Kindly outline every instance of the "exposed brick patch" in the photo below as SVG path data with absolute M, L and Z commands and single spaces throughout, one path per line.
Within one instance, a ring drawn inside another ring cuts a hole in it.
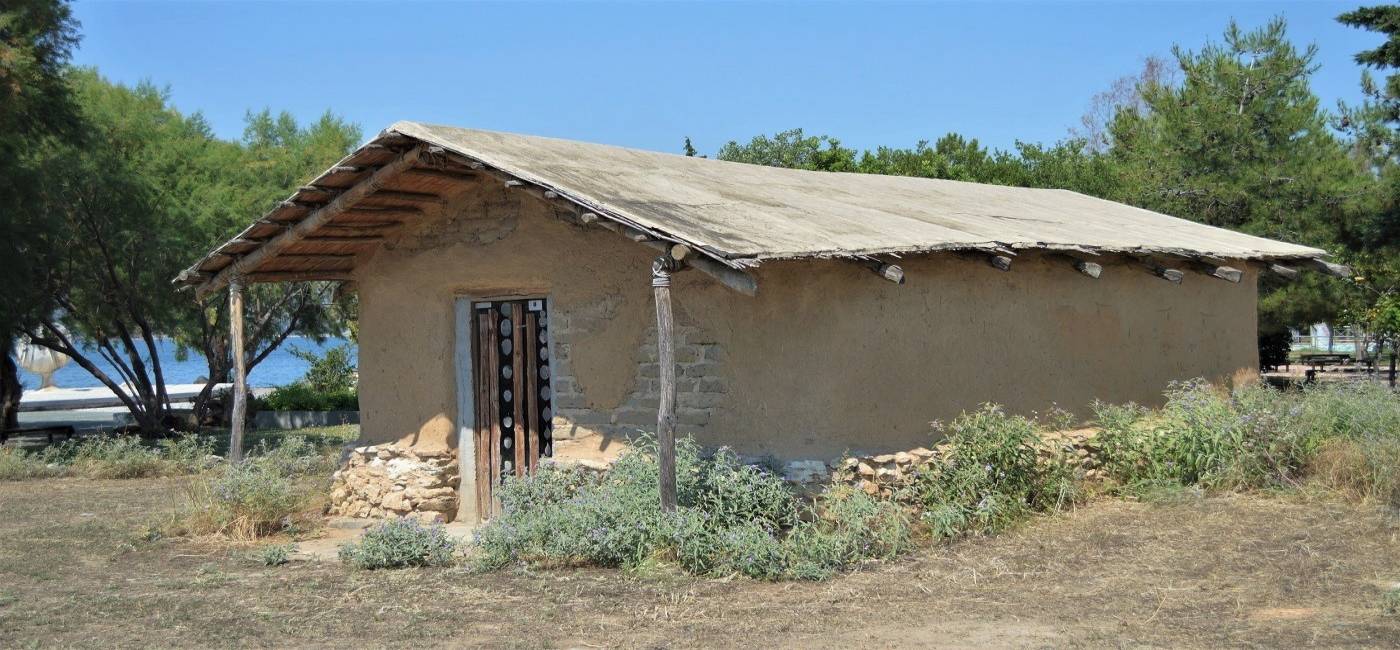
M 570 358 L 572 338 L 586 332 L 587 316 L 554 314 L 554 424 L 555 436 L 567 440 L 578 429 L 588 429 L 604 435 L 626 436 L 641 430 L 651 431 L 655 428 L 660 390 L 655 328 L 649 328 L 645 339 L 634 353 L 635 384 L 618 407 L 613 410 L 590 409 L 576 381 Z M 677 369 L 677 422 L 682 433 L 698 432 L 709 425 L 716 410 L 722 408 L 729 392 L 729 381 L 722 375 L 723 349 L 697 326 L 678 326 L 675 330 Z

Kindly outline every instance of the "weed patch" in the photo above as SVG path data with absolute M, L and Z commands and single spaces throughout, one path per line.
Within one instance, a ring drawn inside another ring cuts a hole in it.
M 706 457 L 691 439 L 677 444 L 677 487 L 679 506 L 675 513 L 660 512 L 655 444 L 647 439 L 620 458 L 604 478 L 573 468 L 547 465 L 526 479 L 508 479 L 501 491 L 503 513 L 477 532 L 478 561 L 484 568 L 498 568 L 515 563 L 586 564 L 634 568 L 659 559 L 674 561 L 687 571 L 703 575 L 741 574 L 762 579 L 822 578 L 865 559 L 898 553 L 909 544 L 910 530 L 906 515 L 896 506 L 844 488 L 825 493 L 812 504 L 801 502 L 778 476 L 763 468 L 742 464 L 734 453 L 726 448 Z
M 451 564 L 458 545 L 457 541 L 448 536 L 444 527 L 439 524 L 426 526 L 413 519 L 392 519 L 367 530 L 359 541 L 342 546 L 339 550 L 340 561 L 354 568 L 364 570 L 438 566 Z

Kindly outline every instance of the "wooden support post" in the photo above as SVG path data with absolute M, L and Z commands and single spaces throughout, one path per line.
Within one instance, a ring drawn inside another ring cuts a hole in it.
M 242 450 L 246 413 L 246 373 L 244 349 L 243 294 L 244 279 L 240 276 L 235 276 L 229 280 L 229 319 L 231 350 L 233 365 L 233 387 L 230 442 L 228 456 L 229 463 L 238 464 L 242 459 Z
M 652 266 L 652 283 L 657 316 L 657 343 L 658 349 L 660 392 L 657 433 L 660 503 L 663 512 L 674 512 L 677 506 L 675 452 L 675 432 L 676 372 L 673 333 L 673 318 L 670 291 L 672 273 L 679 269 L 679 264 L 668 254 L 657 257 Z
M 750 274 L 724 265 L 702 255 L 688 253 L 683 264 L 672 257 L 678 263 L 678 267 L 693 268 L 715 279 L 730 288 L 746 296 L 756 296 L 757 288 L 756 279 Z M 670 243 L 657 240 L 650 240 L 642 243 L 665 254 L 672 254 L 676 247 Z M 600 220 L 597 225 L 604 225 Z

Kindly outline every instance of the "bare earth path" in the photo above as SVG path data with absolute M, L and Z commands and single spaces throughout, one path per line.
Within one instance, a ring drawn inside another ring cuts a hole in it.
M 148 523 L 171 508 L 178 481 L 95 481 L 71 479 L 0 484 L 0 647 L 57 646 L 203 646 L 774 647 L 1101 647 L 1105 646 L 1166 647 L 1400 647 L 1400 616 L 1382 613 L 1381 595 L 1400 580 L 1400 520 L 1371 508 L 1285 497 L 1225 497 L 1156 505 L 1101 500 L 1071 516 L 1041 519 L 1013 533 L 938 547 L 826 583 L 759 583 L 744 579 L 704 580 L 675 575 L 632 576 L 609 570 L 568 570 L 474 575 L 461 569 L 353 573 L 336 564 L 299 563 L 267 569 L 224 547 L 141 539 Z

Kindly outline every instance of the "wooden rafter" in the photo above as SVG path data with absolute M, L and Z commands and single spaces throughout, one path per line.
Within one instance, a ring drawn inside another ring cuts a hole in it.
M 316 230 L 347 210 L 361 199 L 381 189 L 389 180 L 417 163 L 424 150 L 420 145 L 410 149 L 363 180 L 336 196 L 331 202 L 309 214 L 303 219 L 223 269 L 208 281 L 196 288 L 196 296 L 201 299 L 210 293 L 222 289 L 235 276 L 249 273 L 293 243 Z

